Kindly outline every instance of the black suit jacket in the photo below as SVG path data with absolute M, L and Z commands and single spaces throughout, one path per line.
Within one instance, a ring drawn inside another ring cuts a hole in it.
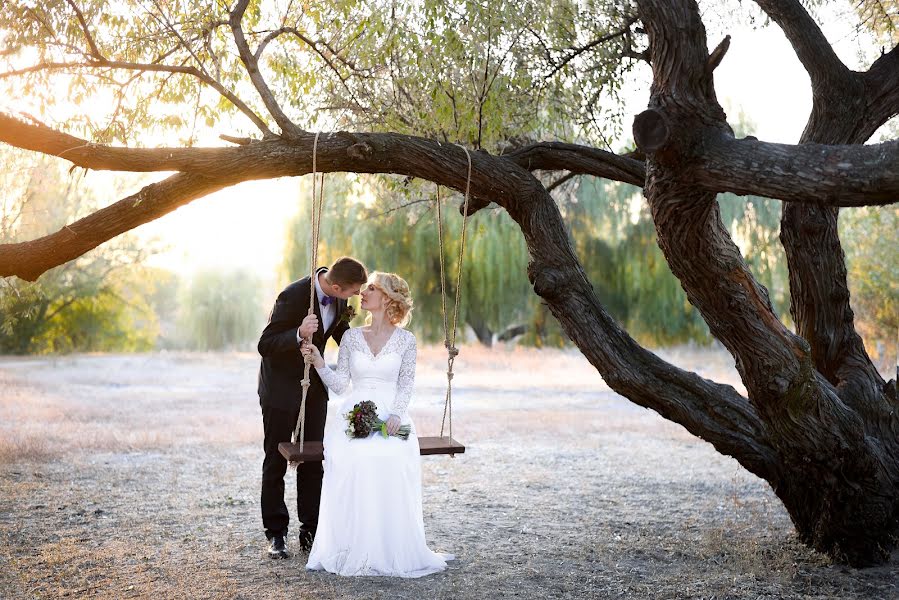
M 258 392 L 261 406 L 293 411 L 298 410 L 301 402 L 304 364 L 297 340 L 297 329 L 308 313 L 310 297 L 310 287 L 314 285 L 309 276 L 289 284 L 279 295 L 257 345 L 258 352 L 262 356 L 258 381 Z M 322 319 L 317 294 L 314 294 L 314 310 L 319 319 L 320 327 L 311 340 L 323 355 L 328 337 L 332 337 L 339 343 L 349 327 L 349 323 L 339 320 L 348 302 L 338 298 L 335 319 L 327 331 L 322 331 Z M 307 419 L 311 416 L 317 420 L 318 413 L 322 413 L 321 418 L 323 424 L 327 391 L 315 369 L 310 369 L 310 386 L 307 398 Z M 317 273 L 327 270 L 320 268 Z

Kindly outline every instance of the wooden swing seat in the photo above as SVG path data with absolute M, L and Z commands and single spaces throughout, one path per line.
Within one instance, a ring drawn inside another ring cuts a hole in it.
M 278 445 L 279 452 L 290 462 L 318 462 L 324 459 L 322 441 L 309 441 L 304 443 L 302 454 L 297 443 L 283 442 Z M 434 437 L 419 437 L 420 455 L 452 455 L 465 453 L 465 446 L 450 437 L 432 436 Z

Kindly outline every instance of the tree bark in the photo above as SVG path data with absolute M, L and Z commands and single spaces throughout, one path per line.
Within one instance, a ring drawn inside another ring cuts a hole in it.
M 635 138 L 648 159 L 645 193 L 650 206 L 660 245 L 673 272 L 713 332 L 735 357 L 737 368 L 777 457 L 767 479 L 787 508 L 803 541 L 858 566 L 886 561 L 899 533 L 899 454 L 896 411 L 881 411 L 875 424 L 838 395 L 836 388 L 815 370 L 809 342 L 786 329 L 773 312 L 766 290 L 754 279 L 720 219 L 715 198 L 701 182 L 710 176 L 704 169 L 714 160 L 715 145 L 732 136 L 715 96 L 703 28 L 695 2 L 638 1 L 650 41 L 654 81 L 648 114 L 634 121 Z M 818 273 L 804 273 L 803 282 L 822 280 L 829 286 L 841 273 L 820 274 L 822 264 L 816 264 Z M 881 391 L 875 402 L 884 407 L 896 402 Z
M 814 207 L 785 202 L 782 209 L 781 238 L 786 254 L 790 281 L 791 313 L 799 334 L 809 342 L 814 366 L 826 379 L 839 388 L 845 400 L 854 404 L 866 403 L 878 414 L 885 407 L 877 398 L 883 394 L 884 382 L 868 356 L 860 337 L 855 331 L 844 256 L 838 232 L 838 210 L 828 207 Z M 899 52 L 895 48 L 875 62 L 867 74 L 850 71 L 838 58 L 818 27 L 801 5 L 795 0 L 779 1 L 759 0 L 758 3 L 783 30 L 810 76 L 813 84 L 813 109 L 799 144 L 864 144 L 881 124 L 899 111 Z M 895 160 L 890 170 L 897 172 Z

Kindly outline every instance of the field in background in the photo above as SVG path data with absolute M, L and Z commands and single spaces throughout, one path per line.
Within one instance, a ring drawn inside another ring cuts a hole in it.
M 346 579 L 304 571 L 302 557 L 277 562 L 264 559 L 258 504 L 262 427 L 255 387 L 258 356 L 251 354 L 72 355 L 64 357 L 0 358 L 0 597 L 205 598 L 574 598 L 897 598 L 899 593 L 891 567 L 861 571 L 836 566 L 798 543 L 787 515 L 767 485 L 681 428 L 611 392 L 584 358 L 576 351 L 465 348 L 456 363 L 454 435 L 469 447 L 464 456 L 423 458 L 425 523 L 430 545 L 459 556 L 447 572 L 419 580 Z M 436 435 L 443 409 L 446 352 L 437 347 L 421 349 L 413 412 L 420 433 Z M 670 361 L 742 390 L 728 354 L 718 350 L 681 348 L 659 352 Z

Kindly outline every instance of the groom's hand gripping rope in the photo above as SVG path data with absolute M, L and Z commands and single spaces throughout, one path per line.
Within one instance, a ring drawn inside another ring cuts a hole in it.
M 311 313 L 304 318 L 299 328 L 299 334 L 301 338 L 309 340 L 319 328 L 319 322 L 317 316 Z

